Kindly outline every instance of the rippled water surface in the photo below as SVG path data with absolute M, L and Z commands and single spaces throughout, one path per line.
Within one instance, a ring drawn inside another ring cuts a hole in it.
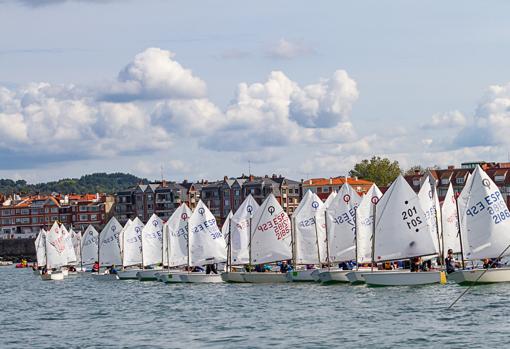
M 207 347 L 223 348 L 258 347 L 312 348 L 329 347 L 356 348 L 463 347 L 468 348 L 507 347 L 510 334 L 510 284 L 491 285 L 474 287 L 450 312 L 444 308 L 465 289 L 454 284 L 421 287 L 371 288 L 364 286 L 323 286 L 316 284 L 249 285 L 211 284 L 166 285 L 158 282 L 118 281 L 98 281 L 87 276 L 71 278 L 58 282 L 42 281 L 29 270 L 17 270 L 11 267 L 1 267 L 0 272 L 0 348 L 184 348 Z

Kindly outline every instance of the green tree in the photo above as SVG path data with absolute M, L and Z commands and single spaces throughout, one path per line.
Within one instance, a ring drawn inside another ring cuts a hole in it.
M 356 164 L 349 174 L 352 177 L 356 176 L 356 177 L 374 182 L 379 186 L 387 186 L 397 178 L 402 172 L 397 160 L 392 162 L 389 158 L 382 158 L 373 156 L 370 160 L 366 159 Z

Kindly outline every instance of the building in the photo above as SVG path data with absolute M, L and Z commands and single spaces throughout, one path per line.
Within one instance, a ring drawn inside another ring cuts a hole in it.
M 430 169 L 423 172 L 416 171 L 412 174 L 406 175 L 405 178 L 414 191 L 418 192 L 426 178 L 429 177 L 433 183 L 437 188 L 439 200 L 442 202 L 451 183 L 454 193 L 461 193 L 469 174 L 472 173 L 476 165 L 480 165 L 483 169 L 499 188 L 508 205 L 510 204 L 510 163 L 468 162 L 470 163 L 462 163 L 460 169 L 453 166 L 449 166 L 445 169 Z
M 111 215 L 111 211 L 114 201 L 113 197 L 102 194 L 73 195 L 36 195 L 24 197 L 15 196 L 4 201 L 0 209 L 0 236 L 3 238 L 28 238 L 33 237 L 38 233 L 41 228 L 49 229 L 54 222 L 58 221 L 68 226 L 72 226 L 78 230 L 84 230 L 90 224 L 99 229 L 104 225 Z
M 354 178 L 346 177 L 335 177 L 331 178 L 316 178 L 305 180 L 303 181 L 302 186 L 303 193 L 306 193 L 307 190 L 310 190 L 318 195 L 321 200 L 325 201 L 332 191 L 339 191 L 342 186 L 346 181 L 350 185 L 361 195 L 367 192 L 373 184 L 373 182 L 366 180 L 362 180 L 355 177 Z
M 180 204 L 186 202 L 188 195 L 188 189 L 183 185 L 176 183 L 163 181 L 158 183 L 140 184 L 135 187 L 122 191 L 116 193 L 115 198 L 115 215 L 121 224 L 125 224 L 128 220 L 137 217 L 145 223 L 148 221 L 153 214 L 157 215 L 162 219 L 166 221 Z

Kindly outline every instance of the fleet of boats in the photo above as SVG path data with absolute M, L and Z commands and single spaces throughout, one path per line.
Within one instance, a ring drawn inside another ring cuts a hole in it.
M 139 218 L 130 219 L 123 227 L 113 216 L 100 233 L 91 226 L 82 234 L 55 222 L 49 231 L 41 230 L 35 241 L 38 267 L 34 272 L 44 280 L 61 280 L 72 275 L 90 275 L 101 280 L 133 279 L 171 283 L 270 283 L 307 282 L 365 284 L 372 286 L 393 286 L 437 284 L 447 282 L 443 262 L 449 248 L 460 257 L 458 269 L 447 276 L 449 280 L 462 284 L 505 282 L 510 281 L 510 268 L 478 268 L 477 263 L 483 259 L 492 258 L 494 264 L 510 253 L 510 213 L 503 197 L 497 186 L 481 168 L 477 167 L 467 181 L 461 193 L 455 196 L 451 183 L 441 208 L 435 187 L 429 178 L 425 179 L 417 195 L 403 177 L 399 176 L 383 194 L 375 184 L 362 197 L 346 182 L 337 193 L 333 192 L 324 203 L 313 191 L 306 192 L 296 211 L 289 217 L 274 195 L 270 194 L 260 206 L 250 194 L 236 212 L 229 214 L 221 229 L 207 206 L 201 200 L 193 211 L 183 203 L 165 223 L 154 214 L 145 225 Z M 427 271 L 412 272 L 402 267 L 402 262 L 417 259 L 440 261 L 438 265 Z M 381 265 L 394 266 L 400 261 L 397 268 L 380 268 Z

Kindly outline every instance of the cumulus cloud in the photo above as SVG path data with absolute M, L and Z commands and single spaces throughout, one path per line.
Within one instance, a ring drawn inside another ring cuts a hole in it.
M 430 121 L 421 125 L 421 129 L 436 129 L 457 128 L 464 127 L 467 122 L 466 117 L 459 111 L 455 110 L 450 112 L 442 113 L 437 113 L 432 116 Z
M 297 143 L 344 142 L 352 139 L 355 135 L 354 129 L 349 117 L 352 107 L 358 96 L 357 84 L 343 71 L 336 71 L 331 79 L 323 79 L 317 84 L 301 87 L 280 71 L 273 71 L 264 83 L 239 83 L 235 99 L 222 111 L 207 99 L 191 100 L 175 100 L 160 103 L 153 114 L 155 122 L 174 132 L 195 136 L 202 136 L 199 143 L 204 147 L 217 150 L 243 151 L 271 147 L 279 147 Z
M 174 60 L 175 54 L 170 51 L 157 48 L 149 48 L 144 51 L 136 55 L 133 61 L 128 64 L 119 74 L 116 82 L 107 87 L 102 96 L 104 100 L 120 102 L 126 101 L 143 100 L 199 98 L 206 96 L 206 85 L 204 81 L 199 78 L 195 77 L 189 69 L 185 69 L 181 64 Z
M 301 56 L 305 56 L 310 55 L 315 53 L 313 47 L 306 43 L 302 40 L 288 40 L 282 37 L 278 42 L 267 49 L 267 56 L 272 58 L 283 59 L 292 59 Z
M 508 135 L 510 131 L 510 83 L 505 85 L 496 85 L 490 86 L 488 90 L 479 103 L 474 114 L 473 121 L 460 131 L 454 143 L 459 146 L 485 146 L 506 145 L 510 144 L 510 139 Z

